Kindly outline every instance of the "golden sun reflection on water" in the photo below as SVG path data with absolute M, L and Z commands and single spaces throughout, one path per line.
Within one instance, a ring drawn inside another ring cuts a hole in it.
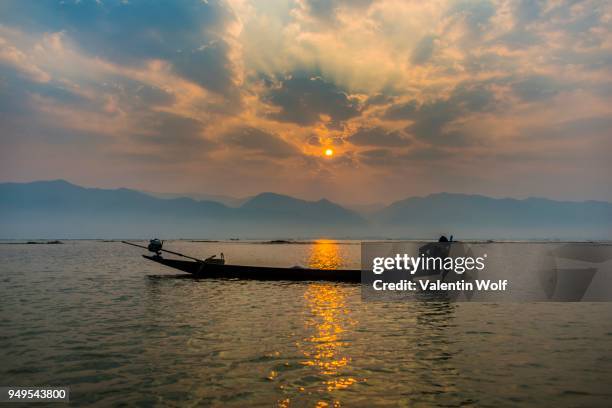
M 309 285 L 304 294 L 306 306 L 304 324 L 307 330 L 311 335 L 303 339 L 298 345 L 306 359 L 301 363 L 305 366 L 313 367 L 323 379 L 323 391 L 331 392 L 348 388 L 360 380 L 343 374 L 350 365 L 349 344 L 346 340 L 348 333 L 357 323 L 346 308 L 346 293 L 342 286 L 329 283 L 314 283 Z M 341 254 L 340 247 L 335 241 L 327 240 L 319 240 L 313 245 L 308 267 L 320 269 L 334 269 L 343 267 L 344 260 Z M 337 396 L 329 395 L 334 401 L 330 403 L 321 400 L 316 403 L 317 407 L 340 406 Z
M 315 269 L 338 269 L 342 268 L 344 261 L 345 261 L 340 251 L 340 247 L 337 242 L 332 240 L 320 239 L 321 240 L 316 240 L 313 246 L 308 263 L 308 267 Z

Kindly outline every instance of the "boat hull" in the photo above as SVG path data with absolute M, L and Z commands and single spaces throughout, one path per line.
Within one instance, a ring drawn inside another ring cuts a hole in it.
M 252 266 L 234 265 L 225 265 L 183 260 L 169 259 L 158 256 L 143 255 L 143 257 L 150 260 L 169 267 L 191 274 L 195 277 L 201 278 L 230 279 L 264 280 L 271 281 L 328 281 L 358 283 L 361 281 L 361 270 L 328 270 L 301 268 L 283 268 Z

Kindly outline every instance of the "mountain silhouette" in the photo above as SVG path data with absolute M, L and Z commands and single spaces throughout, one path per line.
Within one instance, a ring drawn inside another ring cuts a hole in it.
M 423 197 L 414 197 L 396 202 L 374 214 L 372 220 L 375 224 L 386 227 L 390 234 L 410 227 L 416 236 L 433 231 L 444 233 L 451 233 L 459 231 L 474 238 L 486 238 L 490 237 L 511 239 L 515 238 L 562 239 L 609 239 L 612 231 L 612 203 L 597 201 L 574 202 L 561 201 L 539 198 L 515 199 L 509 198 L 499 199 L 478 195 L 438 193 Z
M 252 198 L 236 209 L 214 201 L 200 201 L 189 198 L 176 198 L 162 199 L 135 190 L 86 188 L 62 180 L 25 183 L 0 183 L 0 239 L 60 237 L 66 238 L 135 237 L 159 236 L 166 237 L 228 237 L 237 235 L 241 237 L 295 237 L 297 232 L 298 236 L 339 236 L 352 233 L 365 225 L 365 220 L 355 213 L 327 200 L 307 201 L 272 193 L 263 193 Z
M 367 218 L 328 200 L 309 201 L 269 192 L 259 194 L 234 207 L 210 200 L 195 200 L 191 198 L 159 198 L 139 191 L 122 188 L 114 189 L 86 188 L 61 180 L 25 183 L 0 183 L 0 239 L 53 238 L 146 238 L 156 236 L 164 238 L 310 238 L 314 237 L 361 238 L 433 238 L 441 234 L 454 234 L 456 238 L 489 239 L 559 239 L 594 240 L 611 239 L 612 223 L 612 203 L 598 201 L 570 202 L 538 198 L 518 199 L 499 199 L 476 195 L 441 193 L 398 201 L 382 209 L 368 213 Z
M 322 199 L 318 201 L 308 201 L 274 193 L 266 192 L 257 195 L 243 204 L 240 209 L 247 214 L 252 214 L 259 217 L 280 218 L 290 218 L 308 221 L 322 221 L 328 224 L 363 223 L 364 219 L 354 212 L 344 208 L 326 199 Z

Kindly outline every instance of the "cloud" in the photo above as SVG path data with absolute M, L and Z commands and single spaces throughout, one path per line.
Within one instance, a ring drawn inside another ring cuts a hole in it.
M 367 104 L 369 106 L 384 105 L 392 102 L 394 98 L 390 95 L 386 95 L 382 93 L 378 93 L 367 97 L 366 105 Z
M 387 149 L 372 149 L 359 152 L 359 160 L 364 164 L 376 166 L 385 165 L 387 166 L 396 164 L 397 157 L 393 154 L 393 152 Z
M 276 158 L 286 158 L 299 155 L 299 150 L 293 145 L 287 142 L 278 136 L 256 128 L 250 127 L 238 127 L 227 132 L 223 137 L 223 141 L 229 145 L 234 146 L 264 156 Z
M 371 128 L 362 128 L 353 133 L 348 139 L 349 142 L 355 145 L 362 146 L 377 146 L 400 147 L 404 147 L 410 144 L 410 140 L 405 137 L 400 131 L 390 131 L 380 127 L 373 127 Z
M 523 100 L 528 102 L 545 100 L 553 97 L 563 90 L 568 88 L 568 84 L 564 84 L 550 77 L 539 75 L 533 75 L 519 80 L 513 83 L 512 86 L 513 91 Z
M 153 114 L 150 114 L 148 120 L 143 121 L 143 127 L 139 133 L 141 140 L 147 143 L 151 143 L 165 147 L 175 145 L 182 145 L 188 148 L 198 148 L 202 143 L 209 147 L 212 143 L 206 139 L 203 134 L 204 124 L 198 120 L 169 113 L 157 112 Z
M 364 9 L 374 2 L 374 0 L 304 0 L 303 3 L 308 13 L 315 18 L 328 22 L 333 22 L 337 15 L 338 9 L 343 8 L 349 8 Z
M 544 4 L 544 2 L 539 0 L 520 0 L 515 2 L 514 7 L 514 14 L 517 25 L 527 24 L 536 20 L 539 18 Z
M 45 72 L 41 69 L 24 53 L 15 47 L 8 43 L 6 39 L 0 37 L 0 65 L 7 65 L 15 69 L 27 78 L 40 83 L 48 82 L 51 78 L 48 73 Z
M 312 135 L 314 136 L 310 136 L 307 140 L 307 143 L 310 145 L 319 147 L 323 145 L 322 144 L 319 137 Z
M 435 42 L 436 38 L 431 35 L 426 35 L 418 42 L 411 55 L 411 62 L 414 64 L 423 64 L 429 61 L 433 54 L 435 47 Z
M 64 104 L 80 104 L 85 107 L 90 103 L 86 98 L 73 92 L 64 85 L 50 80 L 51 79 L 41 82 L 36 78 L 21 75 L 21 71 L 0 65 L 0 98 L 0 115 L 5 114 L 9 114 L 13 115 L 18 114 L 27 115 L 31 113 L 33 106 L 33 100 L 38 97 Z
M 178 73 L 186 77 L 195 81 L 210 90 L 222 94 L 226 94 L 233 97 L 237 90 L 233 63 L 228 57 L 231 51 L 230 46 L 225 41 L 212 41 L 207 44 L 199 47 L 190 51 L 181 52 L 181 55 L 177 56 L 172 59 L 174 65 Z
M 487 27 L 491 19 L 496 14 L 496 9 L 493 3 L 487 0 L 473 1 L 465 0 L 463 1 L 458 1 L 455 5 L 451 7 L 448 14 L 463 21 L 470 33 L 480 35 Z
M 592 116 L 583 118 L 561 121 L 560 123 L 550 124 L 543 126 L 525 127 L 521 132 L 524 138 L 536 140 L 545 140 L 549 142 L 561 142 L 569 140 L 592 140 L 592 137 L 608 137 L 612 132 L 612 116 Z
M 419 107 L 418 102 L 414 100 L 410 100 L 410 101 L 390 106 L 385 112 L 384 117 L 385 119 L 394 120 L 405 120 L 414 118 L 414 114 L 418 111 Z
M 324 120 L 323 115 L 328 116 L 332 124 L 344 121 L 359 115 L 361 108 L 358 100 L 348 95 L 333 84 L 325 81 L 321 77 L 293 76 L 282 81 L 276 86 L 269 89 L 264 97 L 265 101 L 275 106 L 280 111 L 269 114 L 271 118 L 281 121 L 290 122 L 303 126 L 311 125 Z
M 359 152 L 359 161 L 369 166 L 382 167 L 392 167 L 404 166 L 411 164 L 426 162 L 434 162 L 452 157 L 454 154 L 446 150 L 435 147 L 416 147 L 406 151 L 400 151 L 396 150 L 379 148 L 366 150 Z
M 428 146 L 426 147 L 419 147 L 412 149 L 401 157 L 405 158 L 404 159 L 412 161 L 416 160 L 427 161 L 433 161 L 446 159 L 452 157 L 453 153 L 447 150 L 442 149 L 437 147 L 432 147 Z
M 229 95 L 235 92 L 234 66 L 230 50 L 231 36 L 226 29 L 234 17 L 222 3 L 215 1 L 148 2 L 140 0 L 126 1 L 113 0 L 101 2 L 89 1 L 61 2 L 36 2 L 25 8 L 21 2 L 8 0 L 0 6 L 0 22 L 36 32 L 63 32 L 77 44 L 80 49 L 115 63 L 138 66 L 147 60 L 159 59 L 170 62 L 177 73 L 212 91 Z
M 123 85 L 126 92 L 122 92 L 122 96 L 129 98 L 131 99 L 126 102 L 133 104 L 138 104 L 143 107 L 150 107 L 169 106 L 176 103 L 177 99 L 174 93 L 154 85 L 138 83 L 137 81 L 128 81 L 127 79 Z
M 456 121 L 477 113 L 492 112 L 496 109 L 496 100 L 494 94 L 488 85 L 479 83 L 474 84 L 467 83 L 456 86 L 447 98 L 434 99 L 417 106 L 415 100 L 389 107 L 386 111 L 384 117 L 391 120 L 409 120 L 413 122 L 406 128 L 407 132 L 428 143 L 452 146 L 462 146 L 472 144 L 474 139 L 459 129 L 453 129 L 449 127 Z

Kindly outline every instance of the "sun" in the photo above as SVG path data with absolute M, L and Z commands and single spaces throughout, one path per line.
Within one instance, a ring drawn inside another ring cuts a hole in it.
M 334 152 L 331 148 L 329 148 L 325 150 L 325 155 L 329 157 L 333 156 Z

